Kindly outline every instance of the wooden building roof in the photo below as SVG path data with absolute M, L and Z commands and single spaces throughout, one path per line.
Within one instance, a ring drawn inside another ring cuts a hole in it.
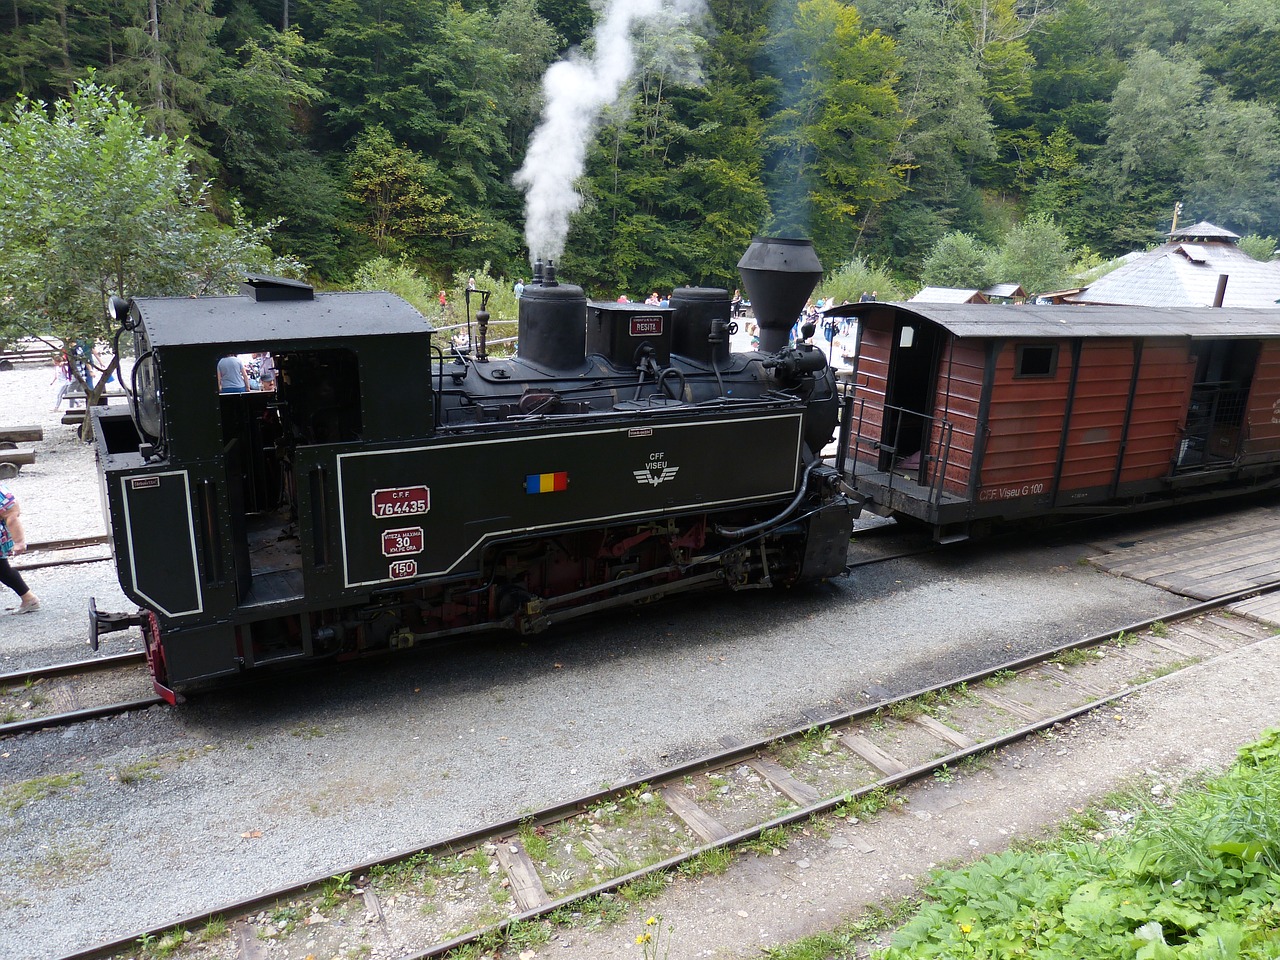
M 909 302 L 934 303 L 989 303 L 987 297 L 979 290 L 975 288 L 954 288 L 931 286 L 926 286 L 911 298 Z
M 1237 247 L 1238 235 L 1209 223 L 1201 222 L 1172 233 L 1169 242 L 1103 276 L 1082 291 L 1063 298 L 1067 303 L 1167 306 L 1213 306 L 1221 275 L 1227 277 L 1223 307 L 1280 308 L 1280 261 L 1256 261 Z

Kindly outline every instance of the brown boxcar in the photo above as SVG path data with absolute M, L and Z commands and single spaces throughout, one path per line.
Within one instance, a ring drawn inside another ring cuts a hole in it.
M 847 381 L 850 395 L 846 474 L 874 512 L 915 518 L 933 527 L 936 538 L 945 542 L 979 534 L 998 521 L 1071 512 L 1105 512 L 1246 492 L 1280 484 L 1280 310 L 1109 306 L 1020 306 L 912 303 L 851 303 L 832 312 L 858 318 L 858 355 Z

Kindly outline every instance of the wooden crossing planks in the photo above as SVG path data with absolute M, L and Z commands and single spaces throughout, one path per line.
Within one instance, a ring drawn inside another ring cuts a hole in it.
M 1145 582 L 1197 599 L 1206 599 L 1241 590 L 1280 578 L 1280 507 L 1255 507 L 1228 517 L 1207 518 L 1187 526 L 1165 528 L 1149 534 L 1131 547 L 1120 546 L 1123 541 L 1102 545 L 1108 552 L 1092 559 L 1095 564 L 1109 572 Z
M 1270 593 L 1270 595 L 1251 598 L 1232 605 L 1232 610 L 1280 627 L 1280 595 Z

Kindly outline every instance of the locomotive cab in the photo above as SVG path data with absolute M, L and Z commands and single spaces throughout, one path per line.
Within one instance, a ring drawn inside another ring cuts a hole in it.
M 118 572 L 126 594 L 168 624 L 234 618 L 248 608 L 299 603 L 330 576 L 335 553 L 333 472 L 323 451 L 356 443 L 394 442 L 432 432 L 432 384 L 423 358 L 430 355 L 432 326 L 407 303 L 387 293 L 314 294 L 309 285 L 252 276 L 237 297 L 139 299 L 118 319 L 133 333 L 135 357 L 129 412 L 109 407 L 95 411 L 94 425 L 106 513 L 111 519 Z M 275 389 L 220 392 L 216 372 L 219 360 L 230 355 L 270 357 L 276 370 Z M 306 640 L 299 634 L 277 645 L 285 657 L 305 654 Z M 217 644 L 169 644 L 167 655 L 176 658 Z M 212 664 L 182 664 L 183 673 L 204 674 Z

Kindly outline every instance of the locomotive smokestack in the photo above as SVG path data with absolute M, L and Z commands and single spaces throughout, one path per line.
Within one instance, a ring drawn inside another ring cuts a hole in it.
M 535 265 L 533 283 L 525 288 L 518 302 L 518 339 L 517 354 L 520 359 L 542 370 L 560 373 L 579 370 L 585 362 L 586 320 L 587 301 L 582 287 L 557 281 L 554 263 L 549 262 L 544 266 L 540 259 Z
M 824 271 L 811 242 L 805 239 L 756 237 L 738 264 L 739 271 L 760 331 L 760 351 L 773 353 L 787 346 L 789 332 Z

